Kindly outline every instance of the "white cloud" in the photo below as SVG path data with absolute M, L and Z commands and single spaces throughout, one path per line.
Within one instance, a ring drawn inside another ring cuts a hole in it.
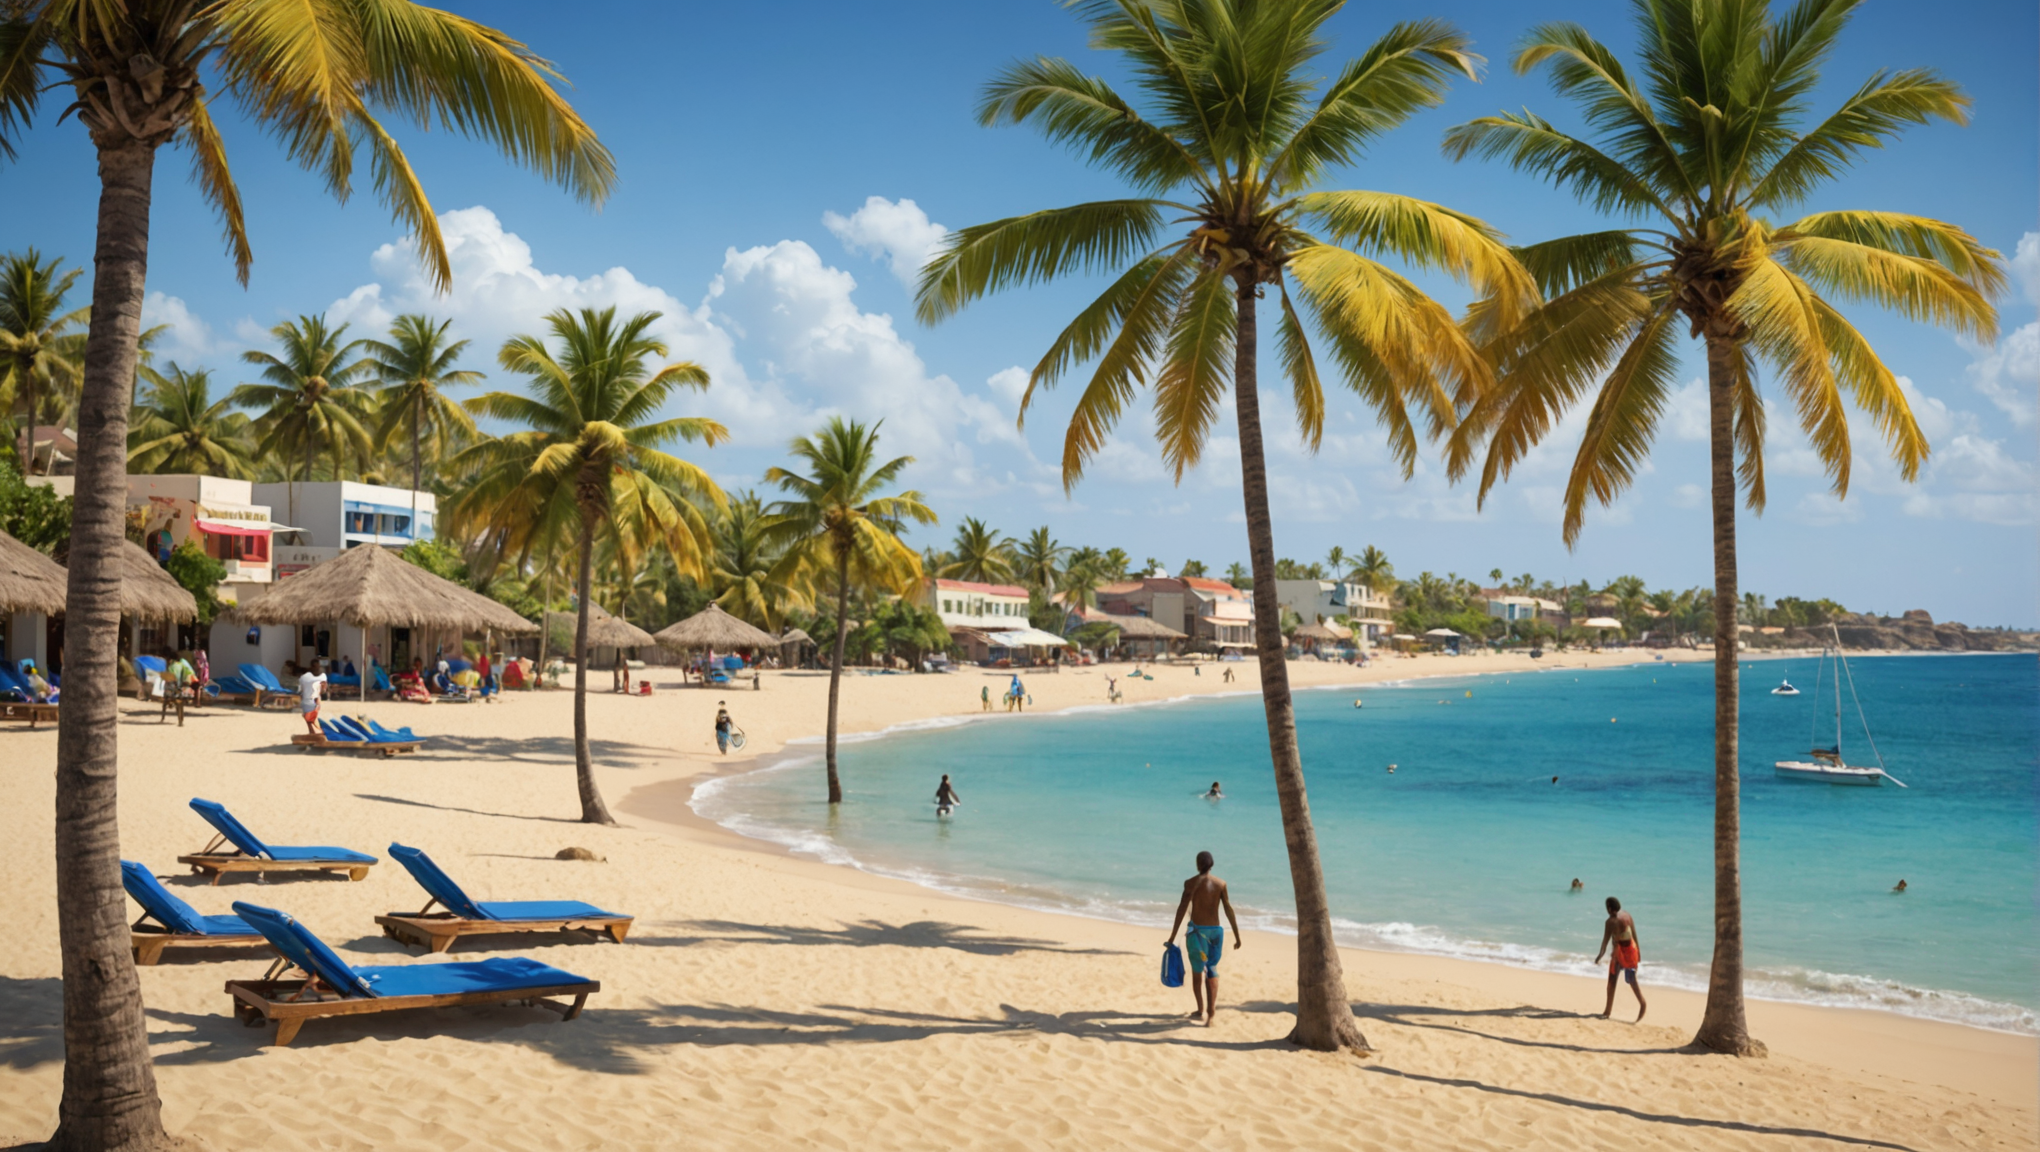
M 906 286 L 913 287 L 919 272 L 949 231 L 945 226 L 931 221 L 923 210 L 911 199 L 891 201 L 879 196 L 870 196 L 863 206 L 847 217 L 832 211 L 825 212 L 822 219 L 825 226 L 853 253 L 889 260 L 893 272 Z
M 987 387 L 995 394 L 1016 407 L 1026 392 L 1030 375 L 1027 370 L 1015 365 L 999 371 L 987 379 Z
M 1970 345 L 1973 361 L 1968 370 L 1975 388 L 2011 418 L 2016 426 L 2024 427 L 2040 419 L 2040 323 L 2026 323 L 1990 346 Z M 2021 237 L 2009 266 L 2014 280 L 2019 284 L 2027 304 L 2040 305 L 2040 233 L 2028 232 Z
M 159 338 L 153 349 L 162 359 L 190 361 L 214 355 L 222 350 L 209 325 L 194 313 L 183 299 L 157 291 L 150 291 L 145 296 L 142 312 L 142 326 L 144 330 L 164 325 L 168 329 Z
M 1672 392 L 1669 398 L 1666 425 L 1677 440 L 1689 442 L 1708 442 L 1710 435 L 1707 386 L 1704 380 L 1696 378 Z
M 1839 500 L 1829 491 L 1813 491 L 1803 494 L 1791 511 L 1790 518 L 1803 523 L 1821 526 L 1860 521 L 1863 517 L 1862 500 Z
M 1671 502 L 1674 506 L 1682 508 L 1695 508 L 1703 506 L 1707 501 L 1709 494 L 1708 489 L 1699 484 L 1685 483 L 1677 486 L 1671 498 Z

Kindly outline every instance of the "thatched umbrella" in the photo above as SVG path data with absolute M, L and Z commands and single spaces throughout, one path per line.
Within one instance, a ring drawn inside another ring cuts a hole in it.
M 299 625 L 341 621 L 358 627 L 362 634 L 362 697 L 365 701 L 370 675 L 366 649 L 368 628 L 374 626 L 524 633 L 536 631 L 537 626 L 499 603 L 427 571 L 378 546 L 366 545 L 345 550 L 336 557 L 271 586 L 270 590 L 235 608 L 236 617 L 254 624 Z
M 604 609 L 598 604 L 590 602 L 587 644 L 592 647 L 630 648 L 652 646 L 657 643 L 653 635 Z M 548 624 L 558 621 L 564 622 L 570 631 L 578 627 L 577 614 L 568 612 L 547 612 Z
M 816 643 L 810 635 L 800 628 L 789 626 L 781 635 L 778 642 L 781 646 L 801 644 L 812 645 Z
M 5 533 L 0 533 L 0 612 L 15 613 L 39 612 L 47 616 L 61 616 L 64 611 L 68 573 L 53 560 Z
M 196 598 L 158 564 L 141 546 L 129 541 L 117 553 L 121 570 L 120 609 L 122 615 L 137 620 L 166 621 L 194 620 L 197 615 Z
M 712 602 L 704 610 L 657 633 L 655 639 L 658 644 L 678 650 L 699 649 L 774 648 L 783 643 L 781 638 L 757 628 L 729 614 Z
M 1310 640 L 1314 642 L 1335 641 L 1347 638 L 1347 634 L 1323 622 L 1314 622 L 1299 627 L 1292 633 L 1295 637 Z

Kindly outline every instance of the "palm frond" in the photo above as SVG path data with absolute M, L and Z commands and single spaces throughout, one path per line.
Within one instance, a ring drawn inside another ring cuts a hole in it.
M 1894 73 L 1880 71 L 1871 77 L 1827 119 L 1796 140 L 1765 171 L 1749 195 L 1753 204 L 1770 207 L 1794 203 L 1806 197 L 1818 183 L 1836 178 L 1864 150 L 1881 147 L 1908 126 L 1930 124 L 1935 118 L 1966 124 L 1971 101 L 1957 85 L 1926 69 L 1909 69 Z
M 247 235 L 239 192 L 229 169 L 224 144 L 212 119 L 206 100 L 192 99 L 187 122 L 178 138 L 192 153 L 195 180 L 205 200 L 212 205 L 220 220 L 228 251 L 234 262 L 237 278 L 243 286 L 247 286 L 253 258 Z
M 1325 87 L 1315 110 L 1290 136 L 1284 148 L 1268 164 L 1269 180 L 1283 187 L 1303 184 L 1330 166 L 1354 162 L 1363 145 L 1405 122 L 1410 116 L 1441 103 L 1454 72 L 1478 82 L 1480 57 L 1471 51 L 1471 39 L 1441 19 L 1399 22 L 1348 65 Z
M 1170 328 L 1155 386 L 1156 433 L 1164 460 L 1179 482 L 1187 470 L 1196 465 L 1231 376 L 1237 312 L 1231 278 L 1217 267 L 1206 267 L 1183 294 Z
M 1586 500 L 1591 496 L 1605 506 L 1613 503 L 1633 481 L 1635 471 L 1646 458 L 1678 369 L 1678 359 L 1671 340 L 1675 311 L 1667 300 L 1636 331 L 1635 336 L 1602 385 L 1590 414 L 1565 491 L 1562 537 L 1569 548 L 1576 543 L 1584 524 Z
M 1112 269 L 1150 247 L 1162 224 L 1161 202 L 1145 198 L 1087 203 L 1005 219 L 952 232 L 922 271 L 916 295 L 916 313 L 924 323 L 935 323 L 983 295 L 1016 284 L 1045 282 L 1074 272 Z

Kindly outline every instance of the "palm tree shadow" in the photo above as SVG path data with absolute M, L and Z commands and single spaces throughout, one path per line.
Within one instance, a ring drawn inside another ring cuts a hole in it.
M 1070 955 L 1130 955 L 1120 950 L 1066 947 L 1047 939 L 979 934 L 979 929 L 966 925 L 931 920 L 892 925 L 876 919 L 844 923 L 837 929 L 784 925 L 765 925 L 723 920 L 688 921 L 684 926 L 700 930 L 700 935 L 631 937 L 632 944 L 666 947 L 683 947 L 709 942 L 803 946 L 898 947 L 952 950 L 987 956 L 1004 956 L 1024 952 L 1049 952 Z
M 62 1011 L 62 983 L 60 978 L 24 978 L 0 976 L 0 1020 L 6 1021 L 4 1032 L 0 1030 L 0 1066 L 17 1071 L 26 1071 L 42 1065 L 61 1062 L 63 1058 Z
M 1416 1017 L 1440 1017 L 1536 1020 L 1597 1019 L 1598 1014 L 1539 1008 L 1526 1005 L 1508 1008 L 1482 1009 L 1457 1009 L 1420 1005 L 1386 1005 L 1362 1003 L 1352 1007 L 1356 1016 L 1411 1028 L 1445 1031 L 1510 1045 L 1586 1053 L 1622 1055 L 1668 1054 L 1706 1051 L 1690 1044 L 1667 1047 L 1604 1047 L 1527 1039 L 1444 1022 L 1424 1022 Z
M 486 811 L 452 805 L 444 805 L 409 799 L 382 795 L 357 793 L 355 798 L 390 804 L 489 817 L 567 824 L 580 824 L 579 820 L 575 819 L 524 814 Z

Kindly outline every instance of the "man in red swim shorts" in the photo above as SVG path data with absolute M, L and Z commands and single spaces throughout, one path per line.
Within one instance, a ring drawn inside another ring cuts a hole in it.
M 1604 926 L 1604 936 L 1595 958 L 1596 964 L 1613 943 L 1613 952 L 1610 962 L 1606 1005 L 1601 1016 L 1604 1020 L 1611 1016 L 1619 978 L 1626 978 L 1639 1003 L 1638 1023 L 1647 1011 L 1647 1003 L 1638 981 L 1637 970 L 1640 960 L 1640 945 L 1634 920 L 1630 913 L 1622 911 L 1620 901 L 1611 895 L 1605 902 L 1609 914 Z

